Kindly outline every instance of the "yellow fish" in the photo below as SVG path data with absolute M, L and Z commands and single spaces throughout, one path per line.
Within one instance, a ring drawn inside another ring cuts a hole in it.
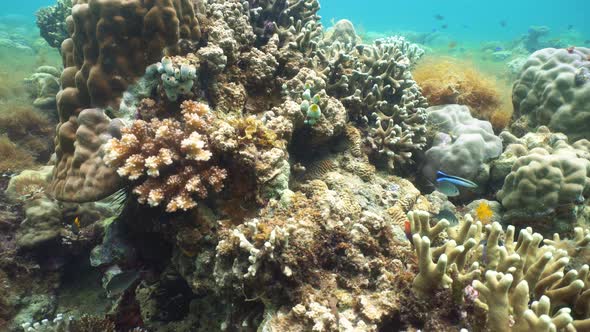
M 74 234 L 78 234 L 80 230 L 81 226 L 80 222 L 79 217 L 76 217 L 74 221 L 73 220 L 72 230 Z

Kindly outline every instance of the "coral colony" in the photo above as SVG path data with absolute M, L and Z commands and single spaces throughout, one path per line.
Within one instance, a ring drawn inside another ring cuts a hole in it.
M 63 70 L 43 65 L 25 81 L 31 107 L 0 116 L 0 144 L 3 193 L 0 197 L 0 330 L 13 331 L 467 331 L 590 331 L 590 217 L 587 199 L 590 194 L 590 48 L 538 48 L 548 30 L 535 26 L 517 45 L 529 58 L 515 68 L 512 117 L 502 109 L 501 92 L 483 73 L 442 60 L 424 61 L 425 48 L 399 36 L 363 41 L 350 21 L 342 20 L 327 29 L 320 24 L 318 0 L 158 0 L 59 0 L 56 5 L 40 11 L 36 18 L 43 38 L 61 53 Z M 489 45 L 490 52 L 508 52 L 503 46 Z

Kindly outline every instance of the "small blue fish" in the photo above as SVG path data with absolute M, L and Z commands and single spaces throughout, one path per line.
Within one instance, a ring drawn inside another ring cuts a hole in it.
M 497 52 L 504 50 L 503 49 L 503 48 L 498 46 L 497 48 L 496 46 L 494 50 Z
M 443 208 L 445 209 L 440 210 L 438 214 L 434 217 L 435 219 L 440 220 L 445 219 L 450 222 L 451 225 L 457 225 L 459 221 L 455 214 L 449 209 L 447 208 Z
M 437 171 L 437 175 L 436 180 L 439 185 L 442 183 L 447 183 L 447 182 L 455 185 L 467 188 L 477 188 L 478 186 L 477 184 L 469 180 L 460 177 L 449 175 L 441 171 Z
M 453 184 L 449 182 L 438 182 L 433 186 L 437 189 L 436 190 L 442 193 L 448 197 L 455 197 L 459 195 L 460 193 L 457 187 Z

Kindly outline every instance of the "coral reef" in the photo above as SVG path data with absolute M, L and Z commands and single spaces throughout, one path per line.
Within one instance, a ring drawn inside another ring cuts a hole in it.
M 90 331 L 342 331 L 369 332 L 402 330 L 459 331 L 584 330 L 588 324 L 589 232 L 585 225 L 590 143 L 584 139 L 569 145 L 566 135 L 542 131 L 519 139 L 506 131 L 497 137 L 500 91 L 481 76 L 447 77 L 442 89 L 453 89 L 453 101 L 464 103 L 430 107 L 412 73 L 426 51 L 402 37 L 381 38 L 364 45 L 349 21 L 341 21 L 328 33 L 320 24 L 318 0 L 214 0 L 110 1 L 74 0 L 71 14 L 65 21 L 70 37 L 62 43 L 63 69 L 60 89 L 55 86 L 55 71 L 45 68 L 31 81 L 38 104 L 50 105 L 53 92 L 57 92 L 58 125 L 53 166 L 0 180 L 7 190 L 0 195 L 0 205 L 9 207 L 0 240 L 0 262 L 11 273 L 0 272 L 0 283 L 21 285 L 14 275 L 26 275 L 24 282 L 42 279 L 37 288 L 0 287 L 0 325 L 30 329 Z M 437 169 L 478 182 L 479 189 L 451 201 L 441 193 L 423 194 L 412 184 L 425 176 L 432 179 Z M 573 80 L 581 85 L 585 72 Z M 503 229 L 499 222 L 516 224 Z M 540 205 L 552 207 L 545 215 Z
M 459 104 L 469 106 L 473 116 L 490 121 L 495 129 L 503 129 L 509 122 L 512 112 L 510 104 L 503 102 L 504 97 L 509 95 L 508 87 L 502 87 L 501 83 L 477 70 L 473 64 L 468 63 L 449 58 L 431 58 L 422 60 L 412 73 L 414 78 L 422 90 L 430 105 Z
M 41 109 L 56 110 L 57 107 L 56 102 L 56 96 L 60 89 L 60 84 L 59 80 L 61 75 L 61 71 L 54 67 L 48 66 L 42 66 L 37 69 L 35 73 L 25 80 L 25 84 L 29 86 L 30 95 L 34 98 L 33 105 L 36 107 Z M 51 118 L 57 118 L 57 114 L 52 114 Z
M 434 106 L 427 109 L 428 123 L 436 133 L 431 148 L 425 152 L 425 162 L 422 172 L 431 181 L 435 181 L 437 171 L 442 171 L 474 181 L 482 187 L 486 187 L 490 174 L 490 161 L 502 154 L 502 140 L 495 135 L 489 122 L 472 118 L 468 106 L 456 105 L 445 105 L 443 106 Z
M 585 121 L 588 115 L 589 101 L 587 97 L 590 93 L 589 75 L 590 67 L 590 48 L 576 47 L 570 52 L 566 49 L 557 49 L 549 48 L 540 50 L 530 55 L 513 87 L 512 100 L 514 107 L 514 122 L 511 127 L 511 131 L 520 136 L 527 132 L 536 130 L 540 126 L 548 126 L 551 130 L 564 133 L 573 141 L 583 138 L 590 138 L 589 134 L 590 130 Z
M 67 28 L 66 19 L 71 14 L 72 6 L 72 0 L 58 0 L 56 4 L 52 6 L 42 8 L 36 12 L 36 23 L 40 31 L 41 35 L 50 46 L 54 48 L 60 48 L 64 40 L 69 37 Z
M 63 63 L 65 68 L 61 78 L 62 89 L 57 96 L 60 125 L 58 125 L 56 142 L 57 162 L 52 189 L 57 198 L 82 201 L 105 197 L 112 193 L 118 179 L 113 172 L 100 172 L 99 176 L 105 183 L 91 189 L 86 186 L 87 190 L 73 190 L 72 184 L 82 187 L 79 174 L 90 175 L 77 167 L 81 164 L 88 165 L 91 162 L 71 163 L 72 158 L 81 157 L 80 148 L 74 148 L 76 140 L 82 137 L 78 125 L 83 109 L 91 107 L 110 107 L 117 108 L 124 91 L 145 72 L 146 66 L 159 60 L 166 49 L 171 53 L 179 50 L 178 42 L 185 39 L 188 43 L 200 39 L 200 28 L 191 2 L 187 0 L 175 0 L 160 4 L 121 1 L 99 2 L 91 4 L 84 0 L 78 0 L 73 3 L 72 15 L 67 18 L 71 37 L 62 44 Z M 106 168 L 99 155 L 93 153 L 92 168 L 100 170 Z M 100 146 L 91 147 L 96 151 Z M 98 24 L 101 28 L 96 30 Z

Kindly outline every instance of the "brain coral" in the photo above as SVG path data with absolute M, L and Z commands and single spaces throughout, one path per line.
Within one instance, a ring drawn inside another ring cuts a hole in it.
M 424 175 L 433 180 L 437 171 L 441 170 L 457 176 L 468 178 L 481 184 L 486 183 L 489 177 L 489 166 L 486 162 L 500 155 L 502 151 L 502 143 L 500 138 L 495 135 L 489 122 L 472 118 L 468 106 L 458 105 L 446 105 L 442 106 L 434 106 L 427 109 L 429 125 L 435 128 L 438 132 L 431 148 L 426 151 L 426 163 L 423 169 Z
M 543 125 L 547 125 L 552 130 L 566 133 L 571 140 L 590 137 L 590 48 L 577 47 L 572 50 L 547 48 L 537 51 L 529 57 L 513 87 L 514 118 L 518 121 L 511 127 L 519 135 Z

